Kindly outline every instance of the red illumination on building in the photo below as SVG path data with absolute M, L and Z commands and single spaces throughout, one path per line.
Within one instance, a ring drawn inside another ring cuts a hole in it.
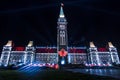
M 60 49 L 62 50 L 58 51 L 58 53 L 61 57 L 65 57 L 67 55 L 67 51 L 64 50 L 66 49 Z
M 98 51 L 103 52 L 107 51 L 107 49 L 105 48 L 98 48 Z
M 39 53 L 56 53 L 57 51 L 57 49 L 55 48 L 36 48 L 36 52 Z
M 57 64 L 55 64 L 55 69 L 59 69 L 59 65 Z
M 78 49 L 72 48 L 68 50 L 70 54 L 71 53 L 86 53 L 85 49 Z
M 15 47 L 15 51 L 25 51 L 25 47 Z

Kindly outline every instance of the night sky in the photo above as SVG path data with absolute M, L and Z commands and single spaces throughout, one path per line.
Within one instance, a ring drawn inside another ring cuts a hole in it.
M 120 48 L 120 38 L 119 33 L 120 35 L 120 28 L 119 30 L 120 24 L 120 7 L 119 0 L 65 0 L 67 1 L 59 0 L 39 0 L 39 2 L 37 2 L 29 0 L 17 0 L 17 2 L 12 2 L 11 0 L 8 2 L 0 2 L 0 46 L 2 46 L 6 44 L 8 40 L 13 40 L 16 46 L 26 46 L 29 40 L 33 40 L 36 46 L 37 45 L 45 46 L 50 45 L 56 45 L 57 41 L 57 20 L 59 15 L 60 7 L 60 2 L 64 3 L 64 11 L 66 18 L 68 22 L 68 31 L 69 45 L 79 46 L 84 45 L 88 46 L 89 45 L 89 41 L 94 41 L 96 45 L 96 46 L 105 47 L 108 41 L 110 41 L 118 48 Z

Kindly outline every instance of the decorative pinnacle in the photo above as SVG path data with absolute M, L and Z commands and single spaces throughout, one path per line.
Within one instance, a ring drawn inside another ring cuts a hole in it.
M 12 41 L 10 39 L 5 46 L 12 46 Z
M 62 2 L 61 4 L 60 13 L 59 17 L 62 17 L 63 19 L 64 15 L 63 8 L 64 4 Z
M 90 42 L 90 47 L 95 47 L 95 46 L 93 42 Z
M 33 41 L 29 41 L 28 45 L 29 47 L 33 46 Z
M 112 43 L 110 42 L 108 42 L 109 47 L 114 47 Z

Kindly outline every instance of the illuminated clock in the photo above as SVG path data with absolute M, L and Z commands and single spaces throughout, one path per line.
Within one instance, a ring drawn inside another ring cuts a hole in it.
M 60 25 L 60 29 L 65 29 L 65 25 Z

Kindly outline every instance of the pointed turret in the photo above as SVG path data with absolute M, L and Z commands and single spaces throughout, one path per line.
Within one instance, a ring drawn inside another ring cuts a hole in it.
M 66 17 L 64 16 L 63 5 L 65 4 L 61 3 L 60 12 L 59 17 L 64 18 L 62 17 Z
M 95 47 L 95 46 L 93 42 L 90 42 L 90 47 Z
M 33 46 L 33 41 L 29 41 L 28 45 L 26 45 L 30 47 Z
M 109 47 L 114 47 L 112 43 L 110 42 L 108 42 Z
M 12 41 L 10 39 L 5 46 L 12 46 Z

